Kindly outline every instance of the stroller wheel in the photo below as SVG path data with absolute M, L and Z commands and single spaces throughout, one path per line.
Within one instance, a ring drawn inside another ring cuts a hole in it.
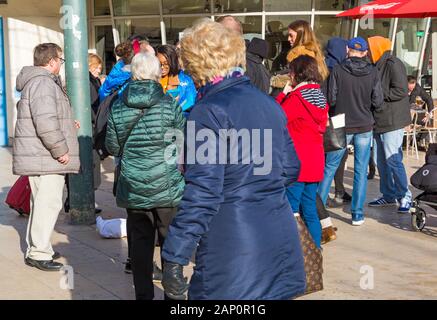
M 426 212 L 421 208 L 416 207 L 414 211 L 412 213 L 411 219 L 412 227 L 414 231 L 422 231 L 424 228 L 426 224 Z

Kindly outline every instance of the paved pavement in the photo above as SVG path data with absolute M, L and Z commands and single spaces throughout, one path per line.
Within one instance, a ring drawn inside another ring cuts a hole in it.
M 427 228 L 422 233 L 412 232 L 410 222 L 410 215 L 398 215 L 394 208 L 374 209 L 366 208 L 366 223 L 360 227 L 353 227 L 350 223 L 350 215 L 347 208 L 332 210 L 334 223 L 338 228 L 338 239 L 324 246 L 324 290 L 300 299 L 437 299 L 437 212 L 432 209 L 426 209 L 429 215 Z M 25 237 L 27 219 L 18 215 L 4 205 L 4 200 L 9 189 L 16 179 L 11 173 L 11 149 L 0 148 L 0 299 L 134 299 L 134 293 L 131 276 L 123 272 L 127 251 L 126 239 L 101 239 L 94 226 L 72 226 L 68 224 L 66 215 L 62 212 L 52 238 L 55 249 L 64 255 L 60 262 L 73 267 L 74 272 L 74 289 L 66 289 L 65 278 L 60 272 L 48 273 L 23 265 L 23 254 L 26 248 Z M 109 159 L 104 164 L 102 171 L 102 185 L 96 194 L 96 201 L 103 210 L 103 218 L 125 217 L 124 211 L 116 208 L 112 192 L 113 166 Z M 378 177 L 369 183 L 367 199 L 371 200 L 378 196 Z M 425 161 L 422 153 L 420 161 L 407 157 L 408 170 L 410 175 Z M 346 187 L 350 190 L 352 186 L 352 173 L 348 167 L 345 178 Z M 155 299 L 162 299 L 163 295 L 161 286 L 157 285 L 155 289 Z M 192 264 L 185 270 L 188 277 L 192 272 Z M 158 247 L 155 254 L 157 262 L 160 252 Z

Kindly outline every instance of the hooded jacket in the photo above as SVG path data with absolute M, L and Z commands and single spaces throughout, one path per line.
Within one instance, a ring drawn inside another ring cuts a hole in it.
M 287 127 L 290 135 L 295 145 L 296 152 L 301 164 L 301 169 L 298 182 L 319 182 L 323 180 L 324 165 L 325 161 L 323 143 L 323 135 L 325 131 L 328 118 L 328 106 L 327 101 L 323 93 L 320 89 L 320 85 L 316 84 L 303 83 L 299 85 L 286 97 L 282 92 L 277 98 L 277 102 L 280 103 L 287 117 Z
M 384 133 L 401 129 L 405 127 L 411 123 L 411 117 L 408 90 L 408 83 L 406 69 L 402 61 L 392 55 L 391 51 L 391 41 L 381 37 L 372 37 L 368 39 L 369 43 L 369 47 L 373 61 L 376 64 L 381 82 L 384 98 L 384 105 L 374 111 L 375 127 L 375 133 Z
M 120 59 L 114 66 L 104 82 L 101 86 L 99 90 L 99 97 L 101 102 L 107 97 L 111 95 L 114 91 L 120 90 L 119 93 L 121 96 L 121 93 L 126 86 L 129 81 L 130 81 L 131 77 L 130 65 L 125 65 L 123 59 Z
M 336 65 L 341 63 L 346 59 L 347 55 L 347 49 L 346 51 L 347 44 L 347 40 L 340 38 L 334 37 L 328 41 L 326 49 L 326 54 L 325 61 L 329 71 L 331 72 Z
M 190 109 L 194 106 L 197 95 L 197 91 L 195 87 L 194 83 L 191 77 L 183 71 L 181 70 L 178 75 L 174 77 L 175 81 L 177 84 L 177 88 L 169 90 L 167 90 L 166 94 L 176 99 L 178 102 L 185 116 L 188 116 Z
M 347 40 L 338 37 L 334 37 L 329 40 L 327 44 L 325 62 L 327 66 L 329 73 L 331 73 L 334 67 L 339 64 L 345 60 L 347 56 Z M 326 97 L 328 97 L 329 83 L 329 76 L 322 84 L 321 88 Z
M 13 174 L 18 175 L 35 176 L 40 175 L 78 173 L 80 165 L 78 139 L 71 108 L 68 97 L 62 86 L 60 78 L 41 67 L 29 66 L 23 68 L 17 77 L 16 84 L 17 91 L 21 93 L 21 98 L 17 105 L 17 119 L 13 144 Z M 68 153 L 71 161 L 66 165 L 59 163 L 56 159 Z
M 334 67 L 329 79 L 328 100 L 331 107 L 330 114 L 332 116 L 344 113 L 346 122 L 346 131 L 349 133 L 363 133 L 373 130 L 374 121 L 372 111 L 381 108 L 383 103 L 383 95 L 377 69 L 365 59 L 354 57 L 347 59 L 340 64 Z
M 157 82 L 150 80 L 130 82 L 123 92 L 121 96 L 113 105 L 108 119 L 106 139 L 106 147 L 110 153 L 121 158 L 121 169 L 116 191 L 116 198 L 118 207 L 133 209 L 147 209 L 163 207 L 176 207 L 181 199 L 184 188 L 184 179 L 177 167 L 176 163 L 166 161 L 165 154 L 167 149 L 171 148 L 173 140 L 164 138 L 166 133 L 173 129 L 184 130 L 185 122 L 181 109 L 176 100 L 164 94 L 161 85 Z
M 267 69 L 263 63 L 263 58 L 250 52 L 247 52 L 246 57 L 246 74 L 250 79 L 252 84 L 264 93 L 268 94 L 270 90 L 270 81 L 271 77 L 270 73 Z
M 246 74 L 250 79 L 252 84 L 263 92 L 269 95 L 270 87 L 270 83 L 271 75 L 263 63 L 263 59 L 267 58 L 268 52 L 268 46 L 266 41 L 258 38 L 253 38 L 249 44 L 247 48 L 246 59 Z
M 373 36 L 375 37 L 370 37 L 368 38 L 369 50 L 372 61 L 375 64 L 379 61 L 386 52 L 391 50 L 392 44 L 391 40 L 388 39 L 380 36 Z

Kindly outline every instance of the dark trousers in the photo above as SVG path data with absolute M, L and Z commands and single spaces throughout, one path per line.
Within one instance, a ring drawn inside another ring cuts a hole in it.
M 373 171 L 373 175 L 376 171 L 376 165 L 374 155 L 374 150 L 372 146 L 370 157 L 369 164 L 369 173 L 372 173 Z
M 348 157 L 348 154 L 347 149 L 339 165 L 339 166 L 334 177 L 335 185 L 335 193 L 338 194 L 342 195 L 345 193 L 344 180 L 345 165 Z
M 158 241 L 161 248 L 164 242 L 170 224 L 177 212 L 177 208 L 157 208 L 153 209 L 127 209 L 128 218 L 127 219 L 129 247 L 136 298 L 138 300 L 152 300 L 154 297 L 154 288 L 152 279 L 153 269 L 153 260 L 155 244 L 155 233 L 158 232 Z
M 326 219 L 330 217 L 329 213 L 326 209 L 319 195 L 317 193 L 316 198 L 316 204 L 318 216 L 320 221 Z

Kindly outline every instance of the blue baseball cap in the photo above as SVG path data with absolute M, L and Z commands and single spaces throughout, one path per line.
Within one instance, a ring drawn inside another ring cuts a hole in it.
M 369 49 L 367 41 L 361 37 L 357 37 L 355 38 L 351 38 L 353 39 L 349 40 L 347 46 L 351 49 L 363 52 L 368 50 Z

